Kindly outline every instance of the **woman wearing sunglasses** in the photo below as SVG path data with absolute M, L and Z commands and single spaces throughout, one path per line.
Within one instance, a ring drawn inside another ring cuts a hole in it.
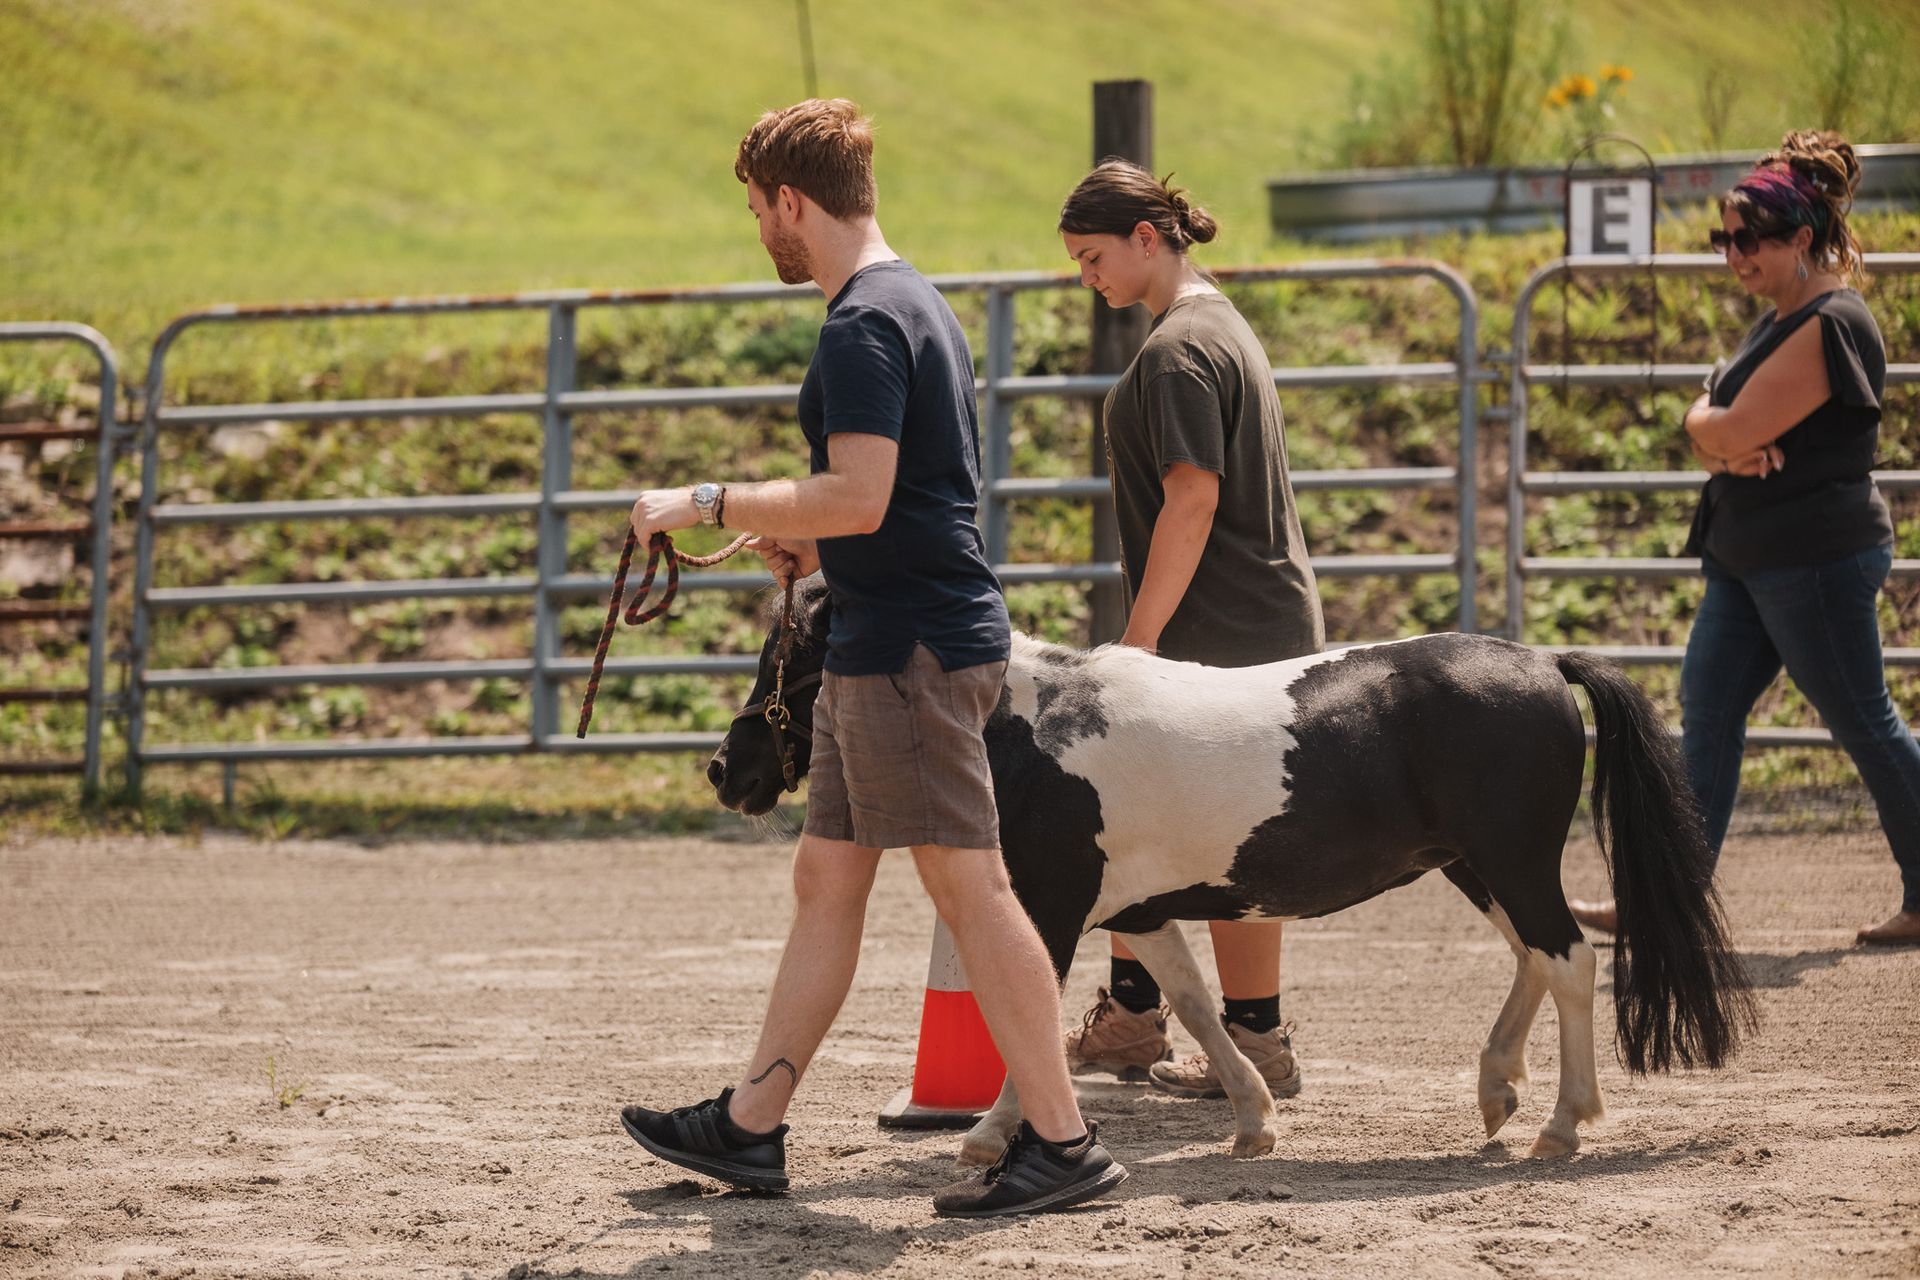
M 1122 641 L 1179 660 L 1221 668 L 1255 665 L 1318 652 L 1325 642 L 1321 610 L 1290 483 L 1283 422 L 1270 364 L 1256 336 L 1234 306 L 1188 258 L 1189 247 L 1215 238 L 1216 222 L 1182 193 L 1137 165 L 1117 159 L 1101 163 L 1068 195 L 1057 227 L 1084 283 L 1117 309 L 1142 303 L 1154 316 L 1152 333 L 1104 403 L 1111 476 L 1125 574 L 1133 599 Z M 1115 939 L 1110 982 L 1065 1044 L 1071 1068 L 1140 1077 L 1178 1096 L 1224 1096 L 1224 1087 L 1204 1053 L 1174 1064 L 1160 989 L 1146 969 Z M 1261 1073 L 1277 1099 L 1298 1094 L 1302 1079 L 1278 1000 L 1282 924 L 1216 921 L 1210 924 L 1229 1037 Z
M 1783 666 L 1851 757 L 1870 790 L 1904 884 L 1901 910 L 1856 935 L 1864 943 L 1920 943 L 1920 751 L 1886 690 L 1875 601 L 1893 562 L 1890 513 L 1871 476 L 1879 430 L 1886 359 L 1881 333 L 1858 291 L 1862 255 L 1846 220 L 1860 171 L 1852 147 L 1834 133 L 1797 131 L 1720 200 L 1722 226 L 1710 238 L 1746 291 L 1773 304 L 1687 413 L 1684 424 L 1695 455 L 1709 472 L 1687 547 L 1701 557 L 1708 587 L 1689 638 L 1681 674 L 1683 751 L 1716 858 L 1731 820 L 1750 709 Z M 1576 917 L 1611 932 L 1618 922 L 1611 902 L 1576 905 Z

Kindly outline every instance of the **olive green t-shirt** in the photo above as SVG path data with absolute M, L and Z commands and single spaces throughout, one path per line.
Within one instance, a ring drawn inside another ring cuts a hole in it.
M 1136 594 L 1145 572 L 1154 527 L 1165 502 L 1163 478 L 1170 463 L 1185 462 L 1221 476 L 1218 508 L 1193 580 L 1162 635 L 1159 651 L 1165 657 L 1223 667 L 1247 666 L 1318 652 L 1324 645 L 1324 622 L 1289 479 L 1282 414 L 1264 349 L 1230 301 L 1216 291 L 1181 297 L 1158 318 L 1144 346 L 1105 401 L 1109 460 L 1126 580 Z

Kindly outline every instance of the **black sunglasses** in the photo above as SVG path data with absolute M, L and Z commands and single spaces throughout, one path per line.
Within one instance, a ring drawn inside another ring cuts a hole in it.
M 1721 228 L 1709 232 L 1709 242 L 1714 253 L 1724 255 L 1730 245 L 1735 248 L 1744 256 L 1751 257 L 1757 253 L 1762 241 L 1785 238 L 1781 233 L 1760 234 L 1749 228 L 1743 227 L 1730 233 Z

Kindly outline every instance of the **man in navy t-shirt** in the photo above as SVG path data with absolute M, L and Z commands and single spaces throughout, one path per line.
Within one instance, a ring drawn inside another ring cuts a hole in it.
M 906 669 L 916 645 L 927 645 L 945 671 L 1007 661 L 1010 629 L 999 584 L 988 565 L 976 520 L 981 471 L 971 353 L 957 319 L 933 286 L 907 263 L 894 257 L 862 265 L 832 298 L 797 405 L 815 476 L 832 470 L 833 437 L 851 434 L 879 437 L 898 446 L 891 497 L 877 530 L 816 540 L 817 555 L 834 599 L 826 670 L 848 676 L 899 673 Z
M 621 1112 L 626 1131 L 656 1156 L 739 1186 L 786 1189 L 783 1119 L 799 1080 L 839 1011 L 855 972 L 868 897 L 882 850 L 906 846 L 954 942 L 1026 1116 L 994 1178 L 970 1178 L 935 1195 L 941 1214 L 989 1216 L 1063 1208 L 1101 1195 L 1127 1176 L 1080 1117 L 1061 1048 L 1057 986 L 1047 952 L 1013 892 L 998 850 L 998 822 L 982 731 L 1001 694 L 1010 636 L 1005 604 L 975 523 L 982 475 L 971 352 L 955 317 L 933 286 L 889 248 L 876 221 L 870 126 L 851 102 L 811 100 L 762 117 L 741 143 L 734 168 L 781 280 L 819 285 L 829 306 L 797 406 L 814 473 L 805 479 L 647 491 L 635 503 L 631 522 L 643 546 L 657 533 L 705 523 L 749 528 L 778 580 L 822 570 L 833 604 L 825 671 L 816 706 L 808 815 L 795 857 L 797 909 L 755 1053 L 737 1084 L 710 1101 L 667 1112 L 632 1105 Z

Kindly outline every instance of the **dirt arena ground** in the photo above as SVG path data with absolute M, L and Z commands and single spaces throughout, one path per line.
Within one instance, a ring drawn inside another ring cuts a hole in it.
M 1740 947 L 1759 986 L 1765 1025 L 1730 1070 L 1633 1082 L 1603 1060 L 1611 1114 L 1576 1158 L 1548 1164 L 1520 1158 L 1550 1108 L 1556 1070 L 1551 1003 L 1533 1034 L 1535 1080 L 1501 1142 L 1485 1143 L 1473 1099 L 1475 1057 L 1511 976 L 1506 948 L 1438 875 L 1336 917 L 1290 928 L 1286 990 L 1308 1086 L 1284 1111 L 1280 1152 L 1252 1163 L 1226 1157 L 1227 1106 L 1104 1087 L 1085 1101 L 1134 1175 L 1113 1200 L 1063 1215 L 983 1224 L 935 1220 L 928 1193 L 951 1178 L 954 1135 L 888 1135 L 872 1117 L 910 1072 L 931 916 L 904 857 L 890 857 L 874 900 L 857 987 L 795 1110 L 789 1198 L 724 1193 L 648 1159 L 617 1126 L 623 1101 L 691 1102 L 730 1080 L 746 1048 L 786 925 L 785 846 L 752 839 L 529 844 L 264 844 L 233 840 L 0 841 L 0 1276 L 538 1276 L 1067 1275 L 1920 1275 L 1920 953 L 1856 950 L 1851 929 L 1895 904 L 1895 872 L 1877 831 L 1843 835 L 1743 835 L 1731 845 L 1723 879 Z M 1083 1007 L 1103 969 L 1091 939 L 1069 987 L 1069 1008 Z M 1593 847 L 1576 842 L 1567 861 L 1570 889 L 1598 887 Z

